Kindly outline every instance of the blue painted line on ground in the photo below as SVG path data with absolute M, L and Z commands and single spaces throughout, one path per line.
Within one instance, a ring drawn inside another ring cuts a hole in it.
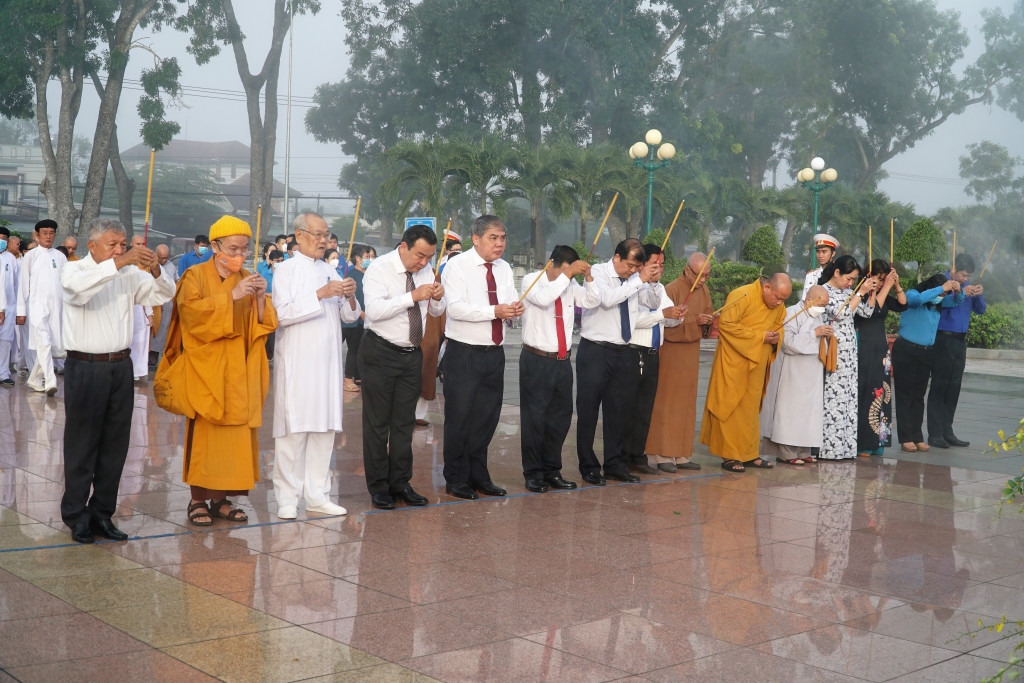
M 360 514 L 392 513 L 407 510 L 421 510 L 437 507 L 468 503 L 477 503 L 523 497 L 556 494 L 569 494 L 585 490 L 623 486 L 635 486 L 647 484 L 684 481 L 725 476 L 725 472 L 681 477 L 635 482 L 622 482 L 601 487 L 597 486 L 589 486 L 566 490 L 555 490 L 544 493 L 533 492 L 497 497 L 486 497 L 475 500 L 460 500 L 440 502 L 423 506 L 408 506 L 396 508 L 392 510 L 369 510 Z M 294 519 L 254 523 L 229 527 L 213 527 L 187 530 L 182 532 L 129 537 L 126 541 L 98 540 L 93 544 L 68 543 L 0 549 L 0 554 L 20 551 L 43 550 L 113 543 L 117 543 L 201 534 L 230 529 L 239 529 L 282 525 L 313 521 L 309 519 Z M 314 519 L 327 519 L 325 517 Z

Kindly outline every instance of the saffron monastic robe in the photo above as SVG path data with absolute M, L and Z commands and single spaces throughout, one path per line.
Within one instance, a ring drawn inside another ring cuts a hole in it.
M 262 423 L 262 409 L 269 387 L 269 369 L 265 349 L 266 336 L 276 328 L 278 318 L 268 295 L 261 324 L 251 295 L 233 301 L 231 291 L 248 273 L 243 270 L 222 280 L 212 259 L 190 268 L 182 275 L 175 300 L 174 314 L 179 317 L 184 354 L 179 362 L 186 362 L 185 382 L 189 400 L 196 413 L 195 419 L 188 420 L 185 441 L 184 482 L 209 489 L 245 493 L 259 479 L 257 429 Z
M 759 449 L 759 415 L 761 402 L 768 378 L 769 367 L 778 350 L 764 341 L 765 333 L 779 327 L 785 318 L 786 309 L 781 305 L 771 310 L 763 301 L 761 281 L 731 291 L 719 322 L 719 340 L 714 359 L 702 423 L 700 441 L 709 446 L 711 453 L 725 459 L 734 459 L 746 462 L 757 458 Z

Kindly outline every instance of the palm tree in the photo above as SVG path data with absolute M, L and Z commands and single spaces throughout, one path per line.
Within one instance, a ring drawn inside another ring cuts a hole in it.
M 633 165 L 632 161 L 626 155 L 616 154 L 611 158 L 612 176 L 610 177 L 609 188 L 618 192 L 619 196 L 615 206 L 617 214 L 624 214 L 625 224 L 621 227 L 610 223 L 608 227 L 610 234 L 616 242 L 629 237 L 642 237 L 640 223 L 647 207 L 648 195 L 648 182 L 647 173 Z M 678 193 L 664 175 L 655 174 L 653 200 L 655 207 L 665 214 L 675 210 Z
M 468 188 L 471 196 L 479 198 L 480 215 L 488 213 L 488 199 L 493 207 L 500 194 L 500 181 L 514 162 L 517 152 L 516 148 L 506 140 L 492 133 L 487 133 L 478 141 L 458 140 L 453 143 L 454 161 L 458 172 L 457 176 Z
M 401 205 L 401 214 L 397 218 L 402 219 L 414 200 L 418 200 L 423 212 L 442 221 L 445 202 L 445 180 L 458 172 L 453 144 L 446 141 L 434 140 L 402 140 L 383 153 L 390 172 L 388 178 L 382 185 L 382 192 L 392 201 Z
M 547 144 L 536 148 L 521 146 L 511 165 L 511 174 L 504 178 L 502 182 L 505 197 L 515 197 L 528 200 L 530 209 L 531 239 L 530 243 L 535 259 L 547 252 L 545 232 L 541 223 L 541 216 L 546 204 L 552 214 L 559 218 L 570 216 L 574 207 L 568 179 L 565 146 Z
M 565 146 L 567 158 L 567 179 L 572 189 L 572 193 L 580 218 L 580 242 L 587 244 L 587 221 L 590 213 L 598 210 L 611 199 L 611 187 L 616 171 L 610 163 L 614 156 L 621 153 L 614 147 L 607 143 L 587 147 Z

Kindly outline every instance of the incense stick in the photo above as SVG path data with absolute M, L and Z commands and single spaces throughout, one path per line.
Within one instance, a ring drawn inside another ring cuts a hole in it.
M 993 245 L 988 256 L 981 272 L 978 278 L 979 281 L 984 274 L 988 264 L 994 252 L 994 250 L 997 244 L 997 240 Z
M 540 272 L 536 278 L 527 289 L 520 298 L 517 302 L 517 304 L 521 303 L 525 298 L 529 292 L 537 283 L 552 264 L 552 260 L 548 260 L 544 268 Z
M 857 295 L 857 291 L 866 279 L 866 275 L 865 277 L 861 279 L 853 289 L 851 294 L 846 300 L 843 305 L 832 318 L 829 323 L 831 325 L 839 316 L 847 306 L 853 297 Z
M 357 197 L 357 201 L 350 240 L 346 260 L 346 274 L 348 269 L 354 244 L 355 237 L 358 219 L 361 203 L 361 196 Z
M 686 305 L 702 276 L 705 268 L 709 265 L 711 259 L 716 249 L 712 248 L 700 270 L 697 274 L 686 297 L 683 302 L 683 305 Z
M 148 231 L 150 211 L 150 204 L 153 179 L 153 173 L 155 162 L 155 149 L 151 149 L 151 155 L 148 180 L 144 228 L 144 244 L 148 245 Z
M 661 250 L 664 251 L 669 240 L 672 231 L 680 213 L 685 203 L 685 200 L 682 200 L 679 206 L 668 231 L 661 246 Z
M 749 293 L 745 293 L 733 301 L 726 304 L 712 313 L 712 315 L 719 315 L 726 309 L 730 307 L 738 302 L 744 298 Z
M 787 324 L 814 305 L 821 299 L 820 295 L 812 301 L 808 303 L 798 312 L 785 321 L 781 325 L 780 326 L 771 331 L 776 332 L 780 330 Z
M 436 282 L 438 276 L 442 258 L 442 255 L 446 247 L 450 231 L 452 220 L 453 219 L 449 218 L 442 243 L 440 252 L 438 256 L 434 271 L 434 278 Z
M 611 213 L 618 196 L 618 192 L 616 192 L 610 204 L 589 252 L 587 258 L 588 262 L 592 255 L 607 221 Z

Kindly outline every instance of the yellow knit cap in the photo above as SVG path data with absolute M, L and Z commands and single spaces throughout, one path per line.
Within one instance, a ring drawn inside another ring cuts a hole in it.
M 251 238 L 252 234 L 249 224 L 234 216 L 228 215 L 224 215 L 213 224 L 210 229 L 209 236 L 210 242 L 224 237 L 236 235 L 242 235 Z

